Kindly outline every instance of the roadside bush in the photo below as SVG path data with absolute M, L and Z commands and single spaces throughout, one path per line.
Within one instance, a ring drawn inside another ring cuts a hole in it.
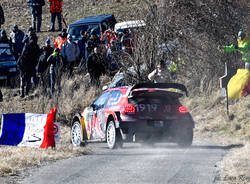
M 224 74 L 224 63 L 227 62 L 230 68 L 235 69 L 244 66 L 239 53 L 233 53 L 229 54 L 220 52 L 217 46 L 231 44 L 237 42 L 237 33 L 242 28 L 246 29 L 249 24 L 248 17 L 247 0 L 232 1 L 228 0 L 198 1 L 192 0 L 188 1 L 184 0 L 160 0 L 153 4 L 147 0 L 143 0 L 145 6 L 135 8 L 134 19 L 143 19 L 146 23 L 146 28 L 136 38 L 136 44 L 137 46 L 131 59 L 126 60 L 124 71 L 130 71 L 126 68 L 133 66 L 136 71 L 136 75 L 131 77 L 128 72 L 126 72 L 133 82 L 147 81 L 147 74 L 152 71 L 159 60 L 163 57 L 173 59 L 178 65 L 178 80 L 187 84 L 190 89 L 198 87 L 201 92 L 210 93 L 214 87 L 218 87 L 218 78 Z M 167 43 L 171 50 L 165 55 L 159 55 L 159 51 L 158 46 Z M 146 66 L 144 71 L 142 65 Z

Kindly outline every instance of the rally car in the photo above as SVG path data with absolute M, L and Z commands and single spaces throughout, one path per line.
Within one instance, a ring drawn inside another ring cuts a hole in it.
M 110 88 L 103 92 L 89 107 L 85 108 L 83 112 L 75 115 L 72 120 L 71 139 L 74 146 L 80 146 L 87 142 L 98 141 L 107 142 L 108 147 L 111 149 L 119 147 L 122 147 L 124 142 L 157 143 L 158 142 L 175 142 L 181 146 L 189 146 L 192 144 L 194 123 L 190 113 L 188 112 L 187 108 L 180 103 L 179 98 L 183 96 L 183 92 L 188 95 L 187 89 L 184 85 L 175 83 L 141 83 L 133 86 L 127 86 L 116 88 Z
M 7 81 L 7 84 L 11 85 L 13 88 L 16 83 L 16 77 L 17 77 L 19 73 L 17 65 L 17 63 L 14 58 L 13 54 L 11 53 L 9 44 L 0 44 L 0 81 Z

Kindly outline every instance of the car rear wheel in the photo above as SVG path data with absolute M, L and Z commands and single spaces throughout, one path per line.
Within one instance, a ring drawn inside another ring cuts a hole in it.
M 106 137 L 108 146 L 110 149 L 114 149 L 120 147 L 122 147 L 123 143 L 122 138 L 120 131 L 120 130 L 115 128 L 115 125 L 113 121 L 109 121 L 106 132 Z
M 183 133 L 178 135 L 177 144 L 182 147 L 187 147 L 191 146 L 193 139 L 193 128 L 188 128 L 184 130 L 181 132 Z
M 71 136 L 72 144 L 75 146 L 81 146 L 82 144 L 82 139 L 83 135 L 82 134 L 82 130 L 81 125 L 79 121 L 75 121 L 73 124 L 71 131 Z

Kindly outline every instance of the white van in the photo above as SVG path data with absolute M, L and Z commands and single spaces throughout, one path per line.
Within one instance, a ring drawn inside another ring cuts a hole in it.
M 115 26 L 114 31 L 117 32 L 123 32 L 124 30 L 131 29 L 137 29 L 145 26 L 146 25 L 144 21 L 142 20 L 136 20 L 132 21 L 127 21 L 116 23 Z

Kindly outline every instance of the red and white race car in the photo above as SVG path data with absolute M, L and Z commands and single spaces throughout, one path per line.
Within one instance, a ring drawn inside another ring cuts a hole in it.
M 192 144 L 194 123 L 190 113 L 188 112 L 187 108 L 180 103 L 179 98 L 183 96 L 183 94 L 175 91 L 179 90 L 187 94 L 187 90 L 184 85 L 175 83 L 142 83 L 135 85 L 109 89 L 102 93 L 89 107 L 85 108 L 83 112 L 77 114 L 73 117 L 72 124 L 71 137 L 73 145 L 80 146 L 82 143 L 96 141 L 107 142 L 109 148 L 111 149 L 119 147 L 122 147 L 124 142 L 140 142 L 145 143 L 168 142 L 177 142 L 178 145 L 185 146 L 189 146 Z

